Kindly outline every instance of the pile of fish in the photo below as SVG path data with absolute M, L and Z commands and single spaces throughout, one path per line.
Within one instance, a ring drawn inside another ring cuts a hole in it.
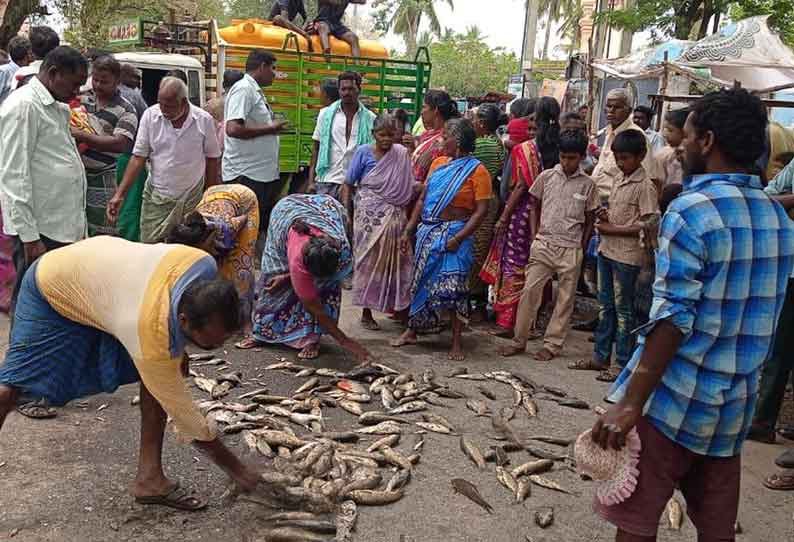
M 228 401 L 229 394 L 243 383 L 241 373 L 230 372 L 222 359 L 194 354 L 192 374 L 195 386 L 211 397 L 198 405 L 223 434 L 239 433 L 251 452 L 263 456 L 268 467 L 262 475 L 268 494 L 239 496 L 273 508 L 300 510 L 276 513 L 268 517 L 273 527 L 266 536 L 266 541 L 315 540 L 349 541 L 355 524 L 358 505 L 386 505 L 400 500 L 422 453 L 427 431 L 458 439 L 462 453 L 482 471 L 494 462 L 497 481 L 510 492 L 510 502 L 521 503 L 530 495 L 532 485 L 575 495 L 544 474 L 559 468 L 571 468 L 567 450 L 555 451 L 537 443 L 567 448 L 573 440 L 542 435 L 520 436 L 510 423 L 517 415 L 536 417 L 539 411 L 537 401 L 548 400 L 569 408 L 590 409 L 588 404 L 555 387 L 541 386 L 526 377 L 506 371 L 470 374 L 466 368 L 455 369 L 447 378 L 480 382 L 475 387 L 489 402 L 473 398 L 440 381 L 433 369 L 427 368 L 417 378 L 376 362 L 347 372 L 303 366 L 282 359 L 264 369 L 272 371 L 284 371 L 306 380 L 289 395 L 274 395 L 259 381 L 260 387 Z M 461 400 L 477 416 L 490 417 L 493 433 L 486 436 L 495 442 L 485 452 L 442 415 L 431 411 L 431 407 L 449 407 L 449 400 Z M 328 430 L 324 415 L 325 408 L 339 408 L 356 417 L 356 427 L 345 431 Z M 483 507 L 489 514 L 493 510 L 471 482 L 458 478 L 451 480 L 453 490 Z M 512 402 L 499 407 L 495 394 L 482 384 L 491 381 L 511 387 Z M 554 521 L 553 509 L 547 507 L 535 511 L 535 522 L 544 529 Z M 527 452 L 533 459 L 508 468 L 514 452 Z M 201 366 L 214 366 L 220 375 L 214 378 L 194 371 Z

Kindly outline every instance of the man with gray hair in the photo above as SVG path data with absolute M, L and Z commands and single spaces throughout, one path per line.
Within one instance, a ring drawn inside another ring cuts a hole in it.
M 645 134 L 644 130 L 633 122 L 632 115 L 632 98 L 627 88 L 617 88 L 612 90 L 607 94 L 606 105 L 606 115 L 608 123 L 605 140 L 601 150 L 599 160 L 591 176 L 595 182 L 602 202 L 606 202 L 612 189 L 614 181 L 621 173 L 617 165 L 611 147 L 615 138 L 619 133 L 629 130 L 635 130 Z M 650 166 L 652 160 L 651 153 L 647 152 L 642 164 L 647 171 L 655 171 Z
M 109 222 L 115 223 L 124 200 L 148 159 L 151 169 L 144 188 L 140 225 L 141 229 L 140 236 L 142 242 L 155 243 L 162 241 L 169 226 L 182 220 L 185 215 L 194 209 L 200 200 L 205 188 L 218 183 L 220 149 L 213 119 L 209 113 L 191 104 L 188 100 L 188 89 L 184 82 L 174 77 L 165 77 L 161 82 L 158 94 L 158 104 L 147 109 L 141 119 L 132 157 L 121 184 L 108 205 L 107 213 Z

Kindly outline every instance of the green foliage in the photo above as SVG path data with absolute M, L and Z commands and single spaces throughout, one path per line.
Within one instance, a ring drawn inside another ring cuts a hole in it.
M 269 17 L 272 6 L 275 0 L 228 0 L 226 3 L 226 14 L 229 21 L 232 19 L 240 19 L 257 18 L 261 19 Z M 309 20 L 313 20 L 317 13 L 317 0 L 304 0 Z M 207 0 L 210 1 L 220 1 L 218 0 Z M 301 20 L 299 15 L 298 21 Z
M 435 88 L 445 88 L 452 96 L 461 97 L 478 96 L 490 91 L 504 92 L 510 75 L 517 73 L 519 69 L 519 59 L 514 53 L 501 47 L 493 49 L 483 42 L 479 33 L 475 30 L 466 34 L 456 34 L 440 41 L 431 43 L 429 47 L 432 64 L 431 86 Z
M 706 28 L 700 29 L 699 24 L 701 19 L 710 20 L 712 15 L 725 13 L 730 0 L 638 0 L 628 8 L 601 13 L 595 19 L 599 21 L 605 21 L 614 27 L 635 32 L 651 29 L 656 38 L 698 39 L 706 34 Z M 692 35 L 694 30 L 698 35 Z
M 743 0 L 732 5 L 729 12 L 732 20 L 738 20 L 749 17 L 759 15 L 770 15 L 769 22 L 770 27 L 779 33 L 782 40 L 788 45 L 794 47 L 794 0 Z
M 435 5 L 439 0 L 374 0 L 372 4 L 373 10 L 373 18 L 375 22 L 375 30 L 384 33 L 391 31 L 402 36 L 405 43 L 408 57 L 412 57 L 417 48 L 417 44 L 420 34 L 420 27 L 424 17 L 428 21 L 433 35 L 440 36 L 441 32 L 441 25 L 435 10 Z M 453 0 L 443 0 L 447 4 L 454 9 Z

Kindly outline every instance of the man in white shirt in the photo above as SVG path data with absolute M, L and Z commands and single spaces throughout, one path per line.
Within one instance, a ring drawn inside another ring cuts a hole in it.
M 2 210 L 4 233 L 14 237 L 15 247 L 14 261 L 17 275 L 10 312 L 13 316 L 17 293 L 25 271 L 38 257 L 47 251 L 83 239 L 86 234 L 86 179 L 84 167 L 69 127 L 70 110 L 67 103 L 76 97 L 87 76 L 87 61 L 78 51 L 69 47 L 59 47 L 52 51 L 42 66 L 38 76 L 34 76 L 26 86 L 12 93 L 0 107 L 0 206 Z
M 60 39 L 57 33 L 51 28 L 47 26 L 35 26 L 30 29 L 29 38 L 31 44 L 31 48 L 34 60 L 24 67 L 21 67 L 16 73 L 11 87 L 12 91 L 28 82 L 32 76 L 38 74 L 43 61 L 49 52 L 53 50 L 60 45 Z
M 338 80 L 339 100 L 324 108 L 319 113 L 313 136 L 314 144 L 310 167 L 308 191 L 331 196 L 341 201 L 341 188 L 346 178 L 348 168 L 357 147 L 364 144 L 372 144 L 374 140 L 372 130 L 375 114 L 366 108 L 359 100 L 362 82 L 361 76 L 356 72 L 348 71 L 340 74 Z
M 258 199 L 260 218 L 260 233 L 267 230 L 271 210 L 275 205 L 283 187 L 280 177 L 279 160 L 279 135 L 287 124 L 285 120 L 275 120 L 271 109 L 261 89 L 272 84 L 275 77 L 275 55 L 263 49 L 256 49 L 250 52 L 246 62 L 246 73 L 243 78 L 232 86 L 226 95 L 224 106 L 225 132 L 222 171 L 223 181 L 242 184 L 254 191 Z
M 30 40 L 22 36 L 16 36 L 8 42 L 8 51 L 10 58 L 9 63 L 0 66 L 0 105 L 10 93 L 14 78 L 19 69 L 28 65 L 33 59 Z
M 202 196 L 204 189 L 218 182 L 219 158 L 221 154 L 212 117 L 205 111 L 188 102 L 188 89 L 184 82 L 175 77 L 165 77 L 161 82 L 158 94 L 158 104 L 147 109 L 140 121 L 132 158 L 128 164 L 121 184 L 108 204 L 107 217 L 111 225 L 116 222 L 124 199 L 148 160 L 150 164 L 150 172 L 144 188 L 141 216 L 140 240 L 146 243 L 162 242 L 169 227 L 183 219 L 185 215 L 194 210 Z

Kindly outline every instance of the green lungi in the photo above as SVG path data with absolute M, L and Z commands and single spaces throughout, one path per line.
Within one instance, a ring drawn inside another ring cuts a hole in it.
M 127 240 L 136 242 L 140 241 L 140 227 L 141 209 L 144 187 L 147 176 L 147 170 L 144 168 L 128 192 L 121 207 L 117 223 L 118 232 L 121 237 Z M 117 160 L 117 184 L 121 185 L 126 168 L 131 158 L 131 154 L 126 153 L 119 156 Z

